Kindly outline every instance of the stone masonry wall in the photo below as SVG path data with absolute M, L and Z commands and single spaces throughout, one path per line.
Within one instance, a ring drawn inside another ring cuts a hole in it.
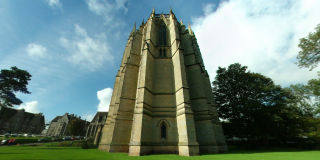
M 6 133 L 25 133 L 40 134 L 43 129 L 45 128 L 45 123 L 44 116 L 41 114 L 35 114 L 27 112 L 23 110 L 17 110 L 12 108 L 2 107 L 0 109 L 0 132 L 1 134 Z

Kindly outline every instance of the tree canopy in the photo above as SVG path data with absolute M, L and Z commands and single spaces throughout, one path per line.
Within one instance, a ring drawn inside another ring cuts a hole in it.
M 284 89 L 274 83 L 271 79 L 260 74 L 247 71 L 247 67 L 235 62 L 227 68 L 219 68 L 217 71 L 217 75 L 213 84 L 213 91 L 218 112 L 220 118 L 226 120 L 223 124 L 225 132 L 227 136 L 245 137 L 257 140 L 277 139 L 280 141 L 284 141 L 289 138 L 296 137 L 300 135 L 302 131 L 303 116 L 301 109 L 296 106 L 296 96 L 288 89 Z
M 315 69 L 313 68 L 317 67 L 318 63 L 320 60 L 320 24 L 315 28 L 315 32 L 311 32 L 307 37 L 303 38 L 300 39 L 300 42 L 298 46 L 299 46 L 301 50 L 298 55 L 297 57 L 298 61 L 298 65 L 301 67 L 310 68 L 310 70 Z
M 81 119 L 80 116 L 79 118 L 75 118 L 70 121 L 68 125 L 66 130 L 67 134 L 67 135 L 80 136 L 84 136 L 86 132 L 85 127 L 86 129 L 86 121 Z
M 296 97 L 296 101 L 297 105 L 304 113 L 312 116 L 316 116 L 319 115 L 320 111 L 320 79 L 310 79 L 307 84 L 298 84 L 290 85 L 290 87 L 288 88 Z
M 27 88 L 28 82 L 30 79 L 31 81 L 31 75 L 27 71 L 19 69 L 20 68 L 15 67 L 11 67 L 11 69 L 9 70 L 4 69 L 0 71 L 0 106 L 6 106 L 11 107 L 14 105 L 19 105 L 23 102 L 18 98 L 16 97 L 15 92 L 19 92 L 27 94 L 31 94 L 30 93 Z
M 216 103 L 218 105 L 219 117 L 230 120 L 237 120 L 245 118 L 249 114 L 255 114 L 256 110 L 260 110 L 264 107 L 269 107 L 278 105 L 284 103 L 281 100 L 288 97 L 285 92 L 283 92 L 279 86 L 274 85 L 273 81 L 269 78 L 257 73 L 252 73 L 247 71 L 247 67 L 236 63 L 229 66 L 228 69 L 219 67 L 215 81 L 213 83 L 213 87 Z

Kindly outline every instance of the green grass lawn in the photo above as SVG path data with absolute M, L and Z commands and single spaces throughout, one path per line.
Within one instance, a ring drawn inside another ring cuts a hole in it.
M 125 153 L 108 153 L 100 151 L 96 149 L 82 149 L 78 147 L 67 147 L 45 146 L 7 146 L 3 147 L 0 147 L 0 160 L 128 160 L 132 159 L 145 160 L 170 160 L 174 159 L 181 160 L 320 160 L 320 151 L 309 151 L 287 150 L 261 150 L 257 151 L 249 150 L 235 150 L 228 153 L 222 154 L 207 155 L 188 157 L 184 157 L 176 155 L 152 155 L 137 157 L 130 157 Z

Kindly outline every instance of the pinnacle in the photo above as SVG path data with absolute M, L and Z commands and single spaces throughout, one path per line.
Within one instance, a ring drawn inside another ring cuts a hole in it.
M 136 22 L 135 22 L 132 30 L 131 33 L 134 33 L 136 30 Z
M 192 31 L 190 23 L 188 25 L 188 30 L 190 35 L 194 35 L 193 31 Z
M 183 25 L 184 25 L 182 19 L 180 19 L 180 24 Z

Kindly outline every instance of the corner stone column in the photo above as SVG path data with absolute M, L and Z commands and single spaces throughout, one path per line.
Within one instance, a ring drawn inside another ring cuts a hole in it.
M 174 72 L 176 96 L 176 103 L 177 107 L 176 112 L 176 119 L 177 121 L 179 141 L 178 144 L 179 155 L 188 156 L 199 155 L 199 145 L 196 139 L 196 135 L 194 119 L 190 104 L 189 90 L 187 84 L 183 58 L 182 51 L 177 47 L 176 53 L 174 54 L 173 58 Z
M 147 142 L 152 142 L 152 126 L 150 122 L 152 121 L 151 112 L 151 107 L 146 104 L 150 103 L 145 99 L 150 99 L 146 93 L 147 82 L 148 70 L 150 70 L 150 66 L 151 64 L 150 59 L 152 58 L 151 53 L 149 53 L 150 48 L 147 43 L 151 44 L 150 40 L 148 40 L 143 43 L 143 48 L 141 52 L 141 61 L 139 71 L 137 87 L 136 102 L 134 110 L 132 129 L 129 147 L 129 156 L 138 156 L 150 153 L 152 152 L 152 146 L 145 146 Z M 147 35 L 150 39 L 151 28 L 152 24 L 152 20 L 147 22 L 147 28 L 148 32 Z M 142 38 L 145 39 L 145 37 Z
M 171 12 L 170 17 L 170 25 L 169 25 L 171 45 L 172 59 L 174 71 L 175 92 L 176 102 L 176 116 L 178 132 L 178 145 L 179 155 L 184 156 L 188 156 L 199 155 L 199 145 L 197 141 L 196 136 L 195 124 L 192 110 L 190 104 L 189 88 L 187 82 L 185 67 L 183 52 L 183 49 L 179 47 L 181 43 L 180 40 L 180 32 L 178 28 L 178 23 L 174 15 Z

